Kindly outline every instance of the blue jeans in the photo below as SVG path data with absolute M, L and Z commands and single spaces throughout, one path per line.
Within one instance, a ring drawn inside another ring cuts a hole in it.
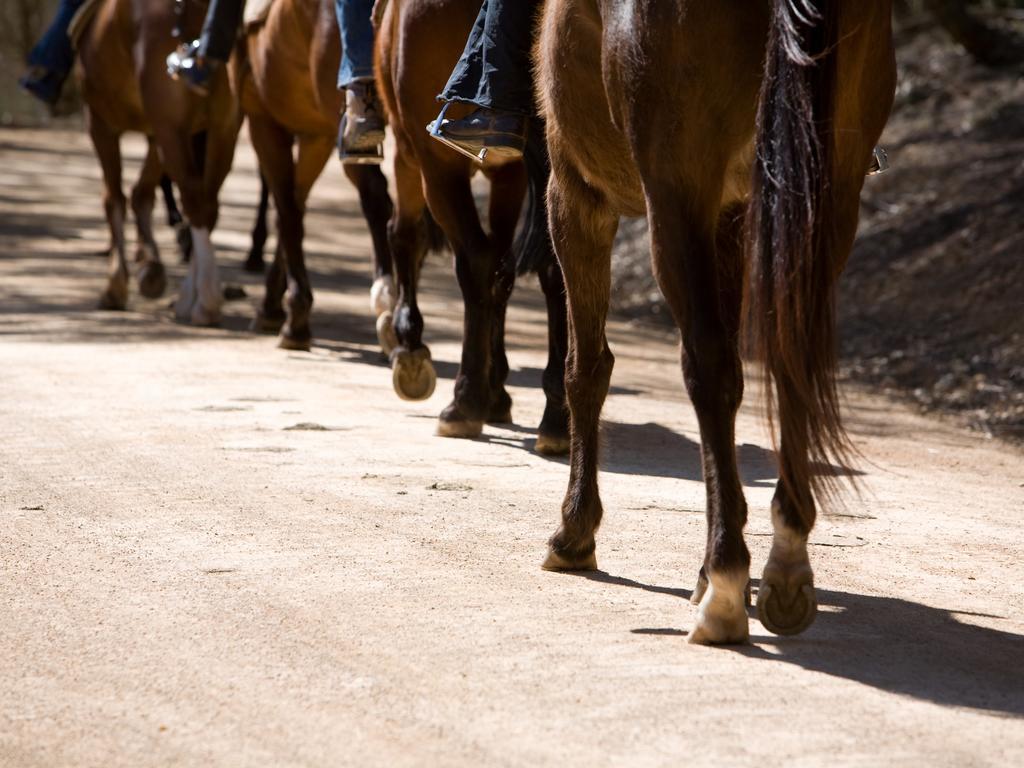
M 67 33 L 72 19 L 84 0 L 61 0 L 56 15 L 48 29 L 29 54 L 28 62 L 30 66 L 43 68 L 65 79 L 71 71 L 74 61 L 74 52 Z
M 463 53 L 439 99 L 448 102 L 462 102 L 499 111 L 527 115 L 534 113 L 531 58 L 535 17 L 541 5 L 541 0 L 485 0 L 469 37 Z
M 339 90 L 357 81 L 373 80 L 373 65 L 374 33 L 372 22 L 372 11 L 375 0 L 335 0 L 335 7 L 340 33 L 342 51 L 338 79 Z

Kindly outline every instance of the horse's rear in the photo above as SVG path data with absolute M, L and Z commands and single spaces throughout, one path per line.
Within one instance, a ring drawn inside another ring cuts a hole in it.
M 449 437 L 477 437 L 485 424 L 511 421 L 511 399 L 504 385 L 509 371 L 504 342 L 505 314 L 515 275 L 513 240 L 524 197 L 526 181 L 522 162 L 489 167 L 488 232 L 480 220 L 469 182 L 475 169 L 469 160 L 431 139 L 424 128 L 439 110 L 435 97 L 444 87 L 458 59 L 480 7 L 479 0 L 389 0 L 378 32 L 377 55 L 378 79 L 396 141 L 395 173 L 397 196 L 390 232 L 398 289 L 394 326 L 399 344 L 393 356 L 395 389 L 405 399 L 423 399 L 431 394 L 435 377 L 428 350 L 422 341 L 423 319 L 416 302 L 417 275 L 426 250 L 437 241 L 433 220 L 440 226 L 455 253 L 456 274 L 464 300 L 464 330 L 462 354 L 453 400 L 440 415 L 437 433 Z M 538 270 L 549 302 L 550 356 L 544 384 L 548 402 L 538 435 L 537 451 L 562 454 L 567 448 L 567 423 L 561 377 L 564 357 L 564 307 L 561 282 L 552 258 Z M 468 107 L 454 104 L 450 114 L 456 116 Z
M 336 84 L 341 53 L 339 34 L 332 0 L 275 0 L 263 21 L 246 29 L 246 61 L 237 63 L 236 84 L 243 109 L 249 120 L 250 135 L 278 212 L 279 238 L 275 259 L 267 275 L 265 299 L 254 325 L 261 331 L 281 331 L 280 346 L 308 350 L 312 339 L 310 320 L 313 298 L 303 251 L 303 218 L 308 195 L 334 150 L 343 100 Z M 385 178 L 379 166 L 344 166 L 345 173 L 359 191 L 362 208 L 370 228 L 374 246 L 374 281 L 371 302 L 378 315 L 390 309 L 391 260 L 387 244 L 386 227 L 392 208 Z M 293 145 L 297 145 L 297 154 L 293 159 Z
M 597 489 L 598 420 L 614 362 L 604 334 L 610 287 L 610 253 L 619 215 L 647 213 L 655 274 L 681 333 L 683 374 L 701 429 L 703 473 L 707 488 L 708 542 L 695 599 L 700 605 L 692 642 L 742 642 L 748 635 L 745 601 L 750 560 L 742 535 L 747 513 L 735 456 L 734 423 L 744 387 L 739 350 L 745 275 L 752 274 L 750 321 L 766 362 L 766 379 L 775 384 L 780 441 L 780 478 L 772 508 L 775 538 L 757 598 L 761 621 L 771 630 L 786 635 L 804 630 L 814 618 L 813 576 L 807 554 L 807 538 L 816 517 L 811 463 L 843 460 L 846 455 L 834 384 L 834 287 L 852 246 L 864 173 L 892 105 L 894 69 L 888 2 L 864 4 L 781 0 L 756 5 L 736 0 L 708 3 L 638 1 L 624 9 L 612 0 L 549 0 L 538 48 L 540 92 L 547 123 L 552 170 L 548 200 L 552 235 L 567 282 L 571 330 L 566 389 L 572 414 L 573 458 L 561 525 L 551 540 L 546 566 L 560 570 L 596 567 L 594 535 L 603 513 Z M 752 247 L 744 242 L 749 198 Z
M 218 192 L 231 166 L 241 117 L 223 71 L 214 76 L 209 97 L 199 97 L 168 77 L 164 60 L 180 41 L 173 32 L 179 28 L 184 39 L 198 36 L 207 6 L 194 0 L 184 0 L 177 14 L 175 0 L 104 0 L 82 39 L 81 48 L 86 100 L 90 111 L 90 133 L 104 169 L 108 217 L 115 234 L 115 252 L 123 252 L 124 199 L 120 191 L 120 157 L 118 143 L 121 132 L 141 130 L 153 139 L 140 182 L 146 199 L 140 202 L 143 208 L 152 209 L 152 191 L 160 180 L 161 164 L 181 191 L 183 211 L 191 229 L 194 254 L 175 309 L 179 318 L 204 325 L 219 321 L 221 292 L 210 234 L 218 217 Z M 127 270 L 122 256 L 112 258 L 111 280 L 103 299 L 105 306 L 124 307 Z M 154 293 L 156 280 L 147 289 L 147 273 L 143 269 L 142 284 L 143 294 Z M 151 232 L 143 239 L 146 248 L 156 254 Z M 163 282 L 162 266 L 157 277 Z
M 134 65 L 131 43 L 134 27 L 130 4 L 121 0 L 102 0 L 78 41 L 83 99 L 87 106 L 88 129 L 103 175 L 105 212 L 110 232 L 109 271 L 107 284 L 100 298 L 100 308 L 124 310 L 128 297 L 128 266 L 126 257 L 125 226 L 129 201 L 122 190 L 122 166 L 119 136 L 128 131 L 150 134 L 150 124 L 145 114 L 138 82 L 133 75 Z M 137 228 L 137 247 L 134 260 L 139 263 L 138 275 L 140 292 L 151 299 L 162 295 L 166 287 L 166 276 L 152 231 L 152 214 L 156 188 L 160 181 L 162 167 L 155 144 L 150 140 L 147 154 L 138 180 L 132 189 L 130 201 Z

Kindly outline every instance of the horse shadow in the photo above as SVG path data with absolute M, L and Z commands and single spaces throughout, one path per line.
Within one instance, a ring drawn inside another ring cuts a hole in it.
M 800 638 L 784 638 L 766 634 L 751 637 L 751 645 L 724 647 L 729 651 L 748 657 L 792 664 L 804 669 L 864 684 L 882 691 L 952 707 L 963 707 L 1013 716 L 1024 716 L 1024 635 L 958 620 L 958 615 L 1000 620 L 1004 617 L 939 608 L 899 598 L 817 589 L 820 611 L 814 625 Z M 579 574 L 589 580 L 689 599 L 691 590 L 655 586 L 601 572 Z M 686 630 L 670 627 L 642 627 L 631 630 L 633 634 L 677 637 L 687 635 Z

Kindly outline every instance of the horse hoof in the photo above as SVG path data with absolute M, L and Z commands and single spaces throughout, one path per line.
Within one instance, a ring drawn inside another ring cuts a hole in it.
M 488 415 L 487 422 L 488 424 L 497 425 L 503 425 L 512 424 L 513 421 L 510 407 L 497 412 L 493 412 Z
M 246 272 L 258 274 L 263 274 L 265 270 L 265 265 L 262 253 L 255 252 L 251 252 L 246 260 L 243 264 L 243 270 Z
M 298 337 L 282 333 L 278 341 L 278 348 L 297 351 L 310 351 L 311 347 L 311 336 Z
M 190 315 L 190 322 L 193 326 L 202 327 L 210 327 L 219 325 L 221 318 L 221 314 L 219 308 L 208 309 L 203 307 L 199 302 L 193 308 Z
M 762 577 L 761 585 L 758 591 L 757 602 L 758 617 L 764 627 L 774 634 L 785 636 L 796 635 L 806 630 L 813 622 L 816 616 L 817 606 L 813 585 L 808 583 L 797 585 L 787 585 L 777 581 L 769 581 Z
M 482 434 L 483 428 L 483 422 L 479 421 L 467 420 L 447 421 L 439 418 L 436 435 L 444 437 L 470 439 L 478 437 Z
M 548 552 L 541 566 L 542 570 L 553 571 L 596 571 L 598 567 L 596 557 L 596 551 L 593 551 L 588 555 L 576 561 L 558 553 L 553 549 L 549 547 Z
M 250 324 L 250 332 L 266 334 L 275 334 L 279 333 L 284 324 L 286 318 L 283 312 L 280 316 L 274 315 L 267 315 L 259 311 Z
M 570 450 L 570 442 L 568 437 L 564 436 L 555 436 L 542 434 L 538 435 L 534 449 L 539 454 L 549 456 L 560 456 L 567 455 Z
M 375 315 L 380 316 L 384 313 L 390 312 L 393 308 L 394 304 L 392 285 L 391 278 L 382 276 L 375 279 L 371 288 L 370 295 L 370 306 Z
M 688 638 L 690 644 L 713 645 L 746 643 L 749 639 L 749 626 L 744 595 L 749 579 L 746 573 L 737 575 L 712 574 L 700 601 L 696 623 Z M 698 590 L 702 589 L 699 582 Z
M 167 285 L 166 271 L 162 262 L 149 260 L 144 262 L 138 274 L 139 291 L 141 295 L 149 299 L 156 299 L 161 297 L 165 292 Z
M 126 309 L 127 301 L 127 291 L 113 291 L 109 288 L 101 295 L 98 304 L 99 309 L 110 311 L 122 311 Z
M 402 399 L 408 401 L 419 401 L 427 399 L 432 395 L 435 389 L 437 376 L 431 361 L 429 350 L 424 347 L 415 351 L 395 350 L 392 356 L 393 377 L 392 381 L 395 392 Z
M 390 357 L 391 353 L 398 347 L 399 343 L 393 324 L 393 313 L 389 310 L 384 312 L 377 317 L 376 326 L 377 339 L 382 350 L 385 355 Z

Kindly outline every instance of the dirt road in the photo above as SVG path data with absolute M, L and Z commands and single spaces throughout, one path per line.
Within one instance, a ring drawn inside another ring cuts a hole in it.
M 598 542 L 599 573 L 581 576 L 545 573 L 538 567 L 557 516 L 568 468 L 530 452 L 542 405 L 543 302 L 533 282 L 518 287 L 509 324 L 515 427 L 488 429 L 480 441 L 435 438 L 435 417 L 449 398 L 458 356 L 460 306 L 449 263 L 430 263 L 422 296 L 428 336 L 441 377 L 433 399 L 416 405 L 398 401 L 375 345 L 367 298 L 369 242 L 351 190 L 333 165 L 314 193 L 306 231 L 316 297 L 313 352 L 287 353 L 245 330 L 262 289 L 239 269 L 256 194 L 252 155 L 244 148 L 224 195 L 222 228 L 215 236 L 228 282 L 245 283 L 250 299 L 227 305 L 223 328 L 198 330 L 172 322 L 164 301 L 133 298 L 125 314 L 94 311 L 106 268 L 97 167 L 83 135 L 4 131 L 0 141 L 0 766 L 325 765 L 578 766 L 1011 766 L 1024 764 L 1024 456 L 861 394 L 850 393 L 849 424 L 863 456 L 864 495 L 823 516 L 811 540 L 822 614 L 804 637 L 777 639 L 752 620 L 750 647 L 713 650 L 685 643 L 695 610 L 687 602 L 702 554 L 704 522 L 695 418 L 683 394 L 672 337 L 619 323 L 610 328 L 617 363 L 608 404 L 603 487 L 606 515 Z M 752 383 L 738 428 L 755 576 L 767 555 L 773 463 Z M 164 256 L 181 277 L 169 230 L 159 228 Z M 126 150 L 135 168 L 142 148 L 134 141 Z

